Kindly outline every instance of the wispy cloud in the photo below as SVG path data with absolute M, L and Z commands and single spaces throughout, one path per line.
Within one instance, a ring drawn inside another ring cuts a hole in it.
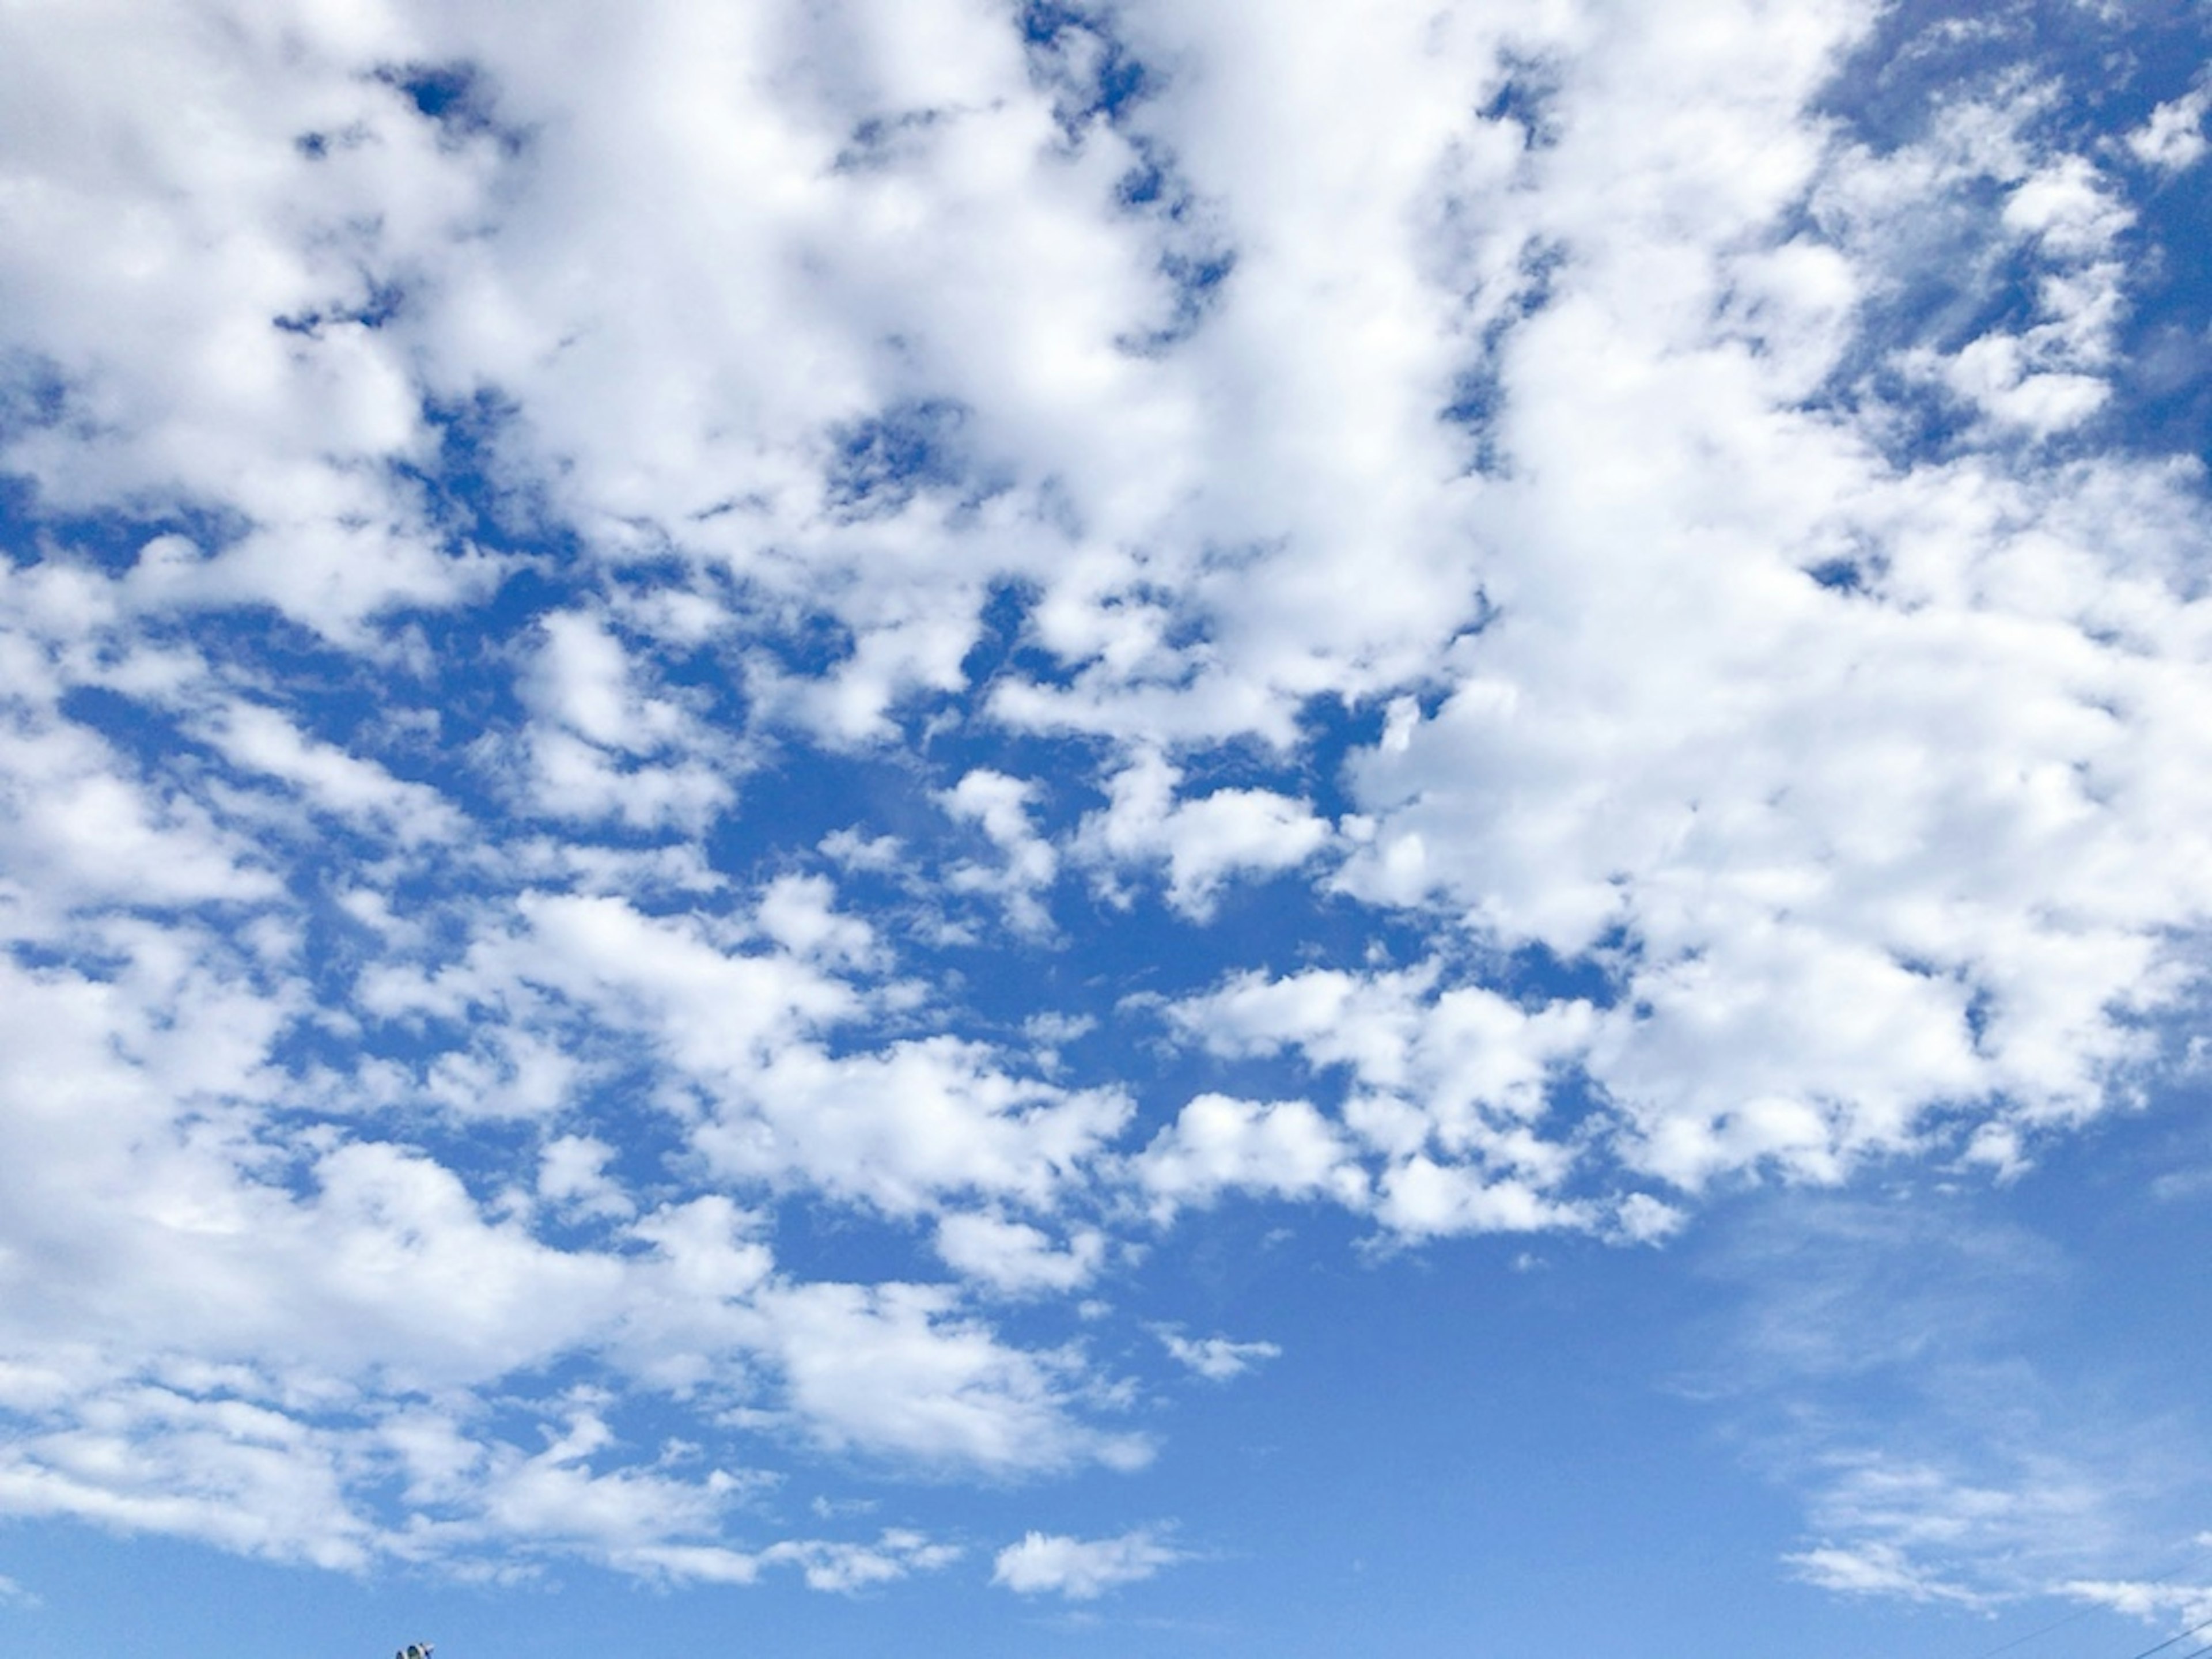
M 1807 1537 L 1785 1561 L 1807 1580 L 1835 1590 L 1990 1608 L 2027 1596 L 2081 1597 L 2078 1584 L 2171 1557 L 2212 1456 L 2199 1429 L 2147 1397 L 2134 1399 L 2122 1370 L 2073 1351 L 2065 1310 L 2085 1291 L 2080 1266 L 2042 1236 L 1981 1214 L 1970 1195 L 1922 1194 L 1909 1201 L 1776 1197 L 1703 1255 L 1741 1299 L 1723 1319 L 1718 1352 L 1681 1380 L 1723 1415 L 1756 1465 L 1803 1498 Z

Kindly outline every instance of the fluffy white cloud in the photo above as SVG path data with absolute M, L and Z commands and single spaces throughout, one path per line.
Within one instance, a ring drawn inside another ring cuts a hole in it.
M 793 1285 L 763 1298 L 768 1339 L 787 1381 L 791 1407 L 809 1434 L 828 1447 L 889 1454 L 929 1468 L 974 1469 L 1004 1476 L 1062 1469 L 1091 1462 L 1129 1470 L 1151 1461 L 1154 1444 L 1143 1434 L 1089 1426 L 1075 1413 L 1086 1368 L 1074 1351 L 1033 1352 L 1000 1343 L 987 1325 L 958 1314 L 957 1300 L 942 1287 L 898 1284 L 870 1287 L 817 1283 Z
M 573 612 L 548 617 L 541 625 L 544 640 L 519 689 L 538 719 L 528 736 L 528 790 L 532 805 L 552 816 L 587 819 L 611 817 L 642 829 L 671 825 L 700 829 L 729 803 L 732 792 L 726 773 L 738 766 L 732 744 L 716 742 L 677 702 L 644 693 L 625 648 L 597 617 Z
M 1175 799 L 1181 775 L 1155 751 L 1141 750 L 1130 764 L 1109 781 L 1109 806 L 1085 819 L 1076 845 L 1085 857 L 1107 866 L 1158 860 L 1167 864 L 1169 902 L 1177 909 L 1201 921 L 1210 914 L 1221 882 L 1240 874 L 1272 874 L 1300 866 L 1325 843 L 1330 831 L 1306 804 L 1267 790 L 1223 788 L 1187 799 Z
M 1154 1531 L 1140 1529 L 1115 1538 L 1091 1540 L 1031 1531 L 1020 1541 L 1000 1551 L 995 1560 L 993 1582 L 1022 1595 L 1057 1594 L 1069 1600 L 1093 1600 L 1112 1589 L 1152 1577 L 1164 1567 L 1187 1559 L 1187 1553 L 1164 1544 Z
M 1821 313 L 1783 304 L 1733 320 L 1729 255 L 1656 282 L 1632 216 L 1608 233 L 1585 226 L 1544 310 L 1514 329 L 1503 366 L 1504 440 L 1516 470 L 1494 496 L 1500 535 L 1482 568 L 1495 617 L 1457 656 L 1449 692 L 1429 715 L 1411 709 L 1358 763 L 1358 795 L 1374 823 L 1340 879 L 1346 890 L 1383 903 L 1448 906 L 1483 940 L 1589 958 L 1613 980 L 1615 1001 L 1595 1016 L 1588 1066 L 1629 1121 L 1632 1158 L 1683 1184 L 1771 1161 L 1827 1179 L 1868 1154 L 1919 1146 L 1929 1113 L 1972 1102 L 1998 1121 L 1988 1146 L 2095 1109 L 2187 976 L 2172 942 L 2201 925 L 2207 902 L 2192 831 L 2203 618 L 2186 569 L 2203 522 L 2194 470 L 2113 457 L 2046 465 L 2004 442 L 1911 463 L 1887 453 L 1911 416 L 1865 380 L 1844 406 L 1804 406 L 1808 351 L 1818 383 L 1862 372 Z M 1781 209 L 1807 198 L 1874 319 L 1893 288 L 1925 283 L 1929 229 L 1883 252 L 1872 229 L 1967 216 L 1978 185 L 2003 186 L 1994 222 L 1973 219 L 1979 249 L 2014 248 L 2034 263 L 2039 319 L 2023 331 L 1908 348 L 1895 363 L 1946 363 L 2044 430 L 2094 403 L 2119 293 L 2112 243 L 2127 216 L 2089 160 L 2039 148 L 2030 106 L 1961 104 L 1922 146 L 1881 158 L 1810 144 L 1770 80 L 1758 94 L 1716 93 L 1699 118 L 1741 123 L 1738 139 L 1708 154 L 1771 155 L 1773 191 L 1753 195 L 1686 153 L 1655 152 L 1681 176 L 1645 182 L 1655 200 L 1694 179 L 1704 246 L 1786 246 Z M 1609 121 L 1640 118 L 1655 80 L 1589 127 L 1567 112 L 1540 167 L 1569 175 Z
M 1106 1236 L 1093 1228 L 1073 1231 L 1064 1247 L 1056 1247 L 1051 1237 L 1035 1226 L 987 1212 L 960 1212 L 945 1215 L 938 1224 L 935 1243 L 939 1255 L 957 1272 L 1008 1295 L 1073 1291 L 1094 1279 L 1106 1258 Z
M 2212 106 L 2212 88 L 2199 87 L 2184 96 L 2159 105 L 2142 127 L 2127 136 L 2128 148 L 2138 161 L 2167 173 L 2179 172 L 2200 160 L 2209 145 L 2203 131 L 2204 118 Z
M 1137 1181 L 1155 1200 L 1155 1214 L 1171 1217 L 1180 1204 L 1206 1205 L 1228 1191 L 1287 1197 L 1328 1195 L 1354 1205 L 1364 1203 L 1367 1182 L 1340 1133 L 1306 1101 L 1253 1102 L 1209 1092 L 1192 1099 L 1133 1162 Z
M 2124 146 L 2074 146 L 2033 76 L 1960 85 L 1895 143 L 1858 137 L 1821 101 L 1877 8 L 1724 0 L 1191 8 L 1136 0 L 1031 40 L 988 0 L 536 9 L 410 0 L 259 7 L 93 3 L 19 9 L 0 66 L 0 466 L 10 484 L 0 643 L 0 1395 L 17 1417 L 0 1503 L 346 1565 L 515 1544 L 653 1575 L 747 1582 L 773 1565 L 848 1589 L 950 1560 L 919 1534 L 744 1545 L 732 1516 L 752 1475 L 626 1440 L 621 1407 L 651 1399 L 720 1436 L 996 1479 L 1146 1457 L 1099 1364 L 1018 1323 L 1139 1254 L 1128 1234 L 1235 1195 L 1344 1205 L 1399 1238 L 1564 1227 L 1656 1242 L 1708 1187 L 1771 1170 L 1814 1182 L 1916 1153 L 2014 1170 L 2046 1133 L 2109 1109 L 2200 989 L 2212 889 L 2212 647 L 2202 470 L 2110 443 L 2142 228 L 2129 191 L 2202 157 L 2202 91 L 2163 103 Z M 2003 1481 L 1942 1474 L 1907 1504 L 1905 1464 L 1867 1464 L 1800 1565 L 1831 1585 L 1946 1595 L 1913 1550 Z M 1157 880 L 1176 987 L 1092 1029 L 1067 1007 L 1115 1006 L 1060 896 L 1091 878 L 1102 932 L 1143 921 Z M 1035 1534 L 997 1559 L 1010 1588 L 1091 1595 L 1176 1558 L 1148 1532 L 1096 1542 Z M 916 1251 L 863 1283 L 779 1256 L 781 1201 L 842 1206 Z M 465 1401 L 556 1363 L 594 1367 L 608 1399 L 549 1402 L 542 1446 L 498 1438 Z M 1213 926 L 1231 884 L 1255 880 L 1321 919 L 1292 961 Z M 1237 1074 L 1158 1100 L 1133 1031 L 1159 1012 L 1187 1057 Z M 1168 1358 L 1224 1376 L 1270 1346 L 1174 1336 Z M 1114 109 L 1097 78 L 1112 46 L 1161 70 Z M 961 902 L 1004 914 L 1000 955 L 975 955 Z
M 927 1208 L 938 1196 L 972 1190 L 1045 1204 L 1116 1135 L 1131 1115 L 1130 1101 L 1116 1090 L 1069 1091 L 1041 1080 L 1009 1076 L 977 1045 L 939 1037 L 891 1045 L 880 1053 L 836 1058 L 811 1047 L 786 1048 L 751 1073 L 733 1079 L 729 1099 L 693 1139 L 714 1167 L 734 1175 L 773 1180 L 797 1179 L 832 1194 L 862 1197 L 894 1213 Z
M 954 890 L 997 893 L 1006 905 L 1008 920 L 1018 931 L 1034 934 L 1049 930 L 1049 917 L 1038 895 L 1050 887 L 1059 871 L 1059 855 L 1050 842 L 1035 832 L 1028 809 L 1037 790 L 1035 785 L 985 768 L 969 772 L 939 799 L 953 818 L 975 823 L 995 848 L 1003 861 L 995 868 L 965 861 L 949 873 L 947 884 Z

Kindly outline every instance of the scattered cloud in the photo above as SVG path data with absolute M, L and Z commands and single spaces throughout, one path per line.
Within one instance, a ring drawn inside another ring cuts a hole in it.
M 2209 143 L 2203 131 L 2205 116 L 2212 106 L 2212 89 L 2199 86 L 2180 98 L 2158 105 L 2144 125 L 2126 136 L 2127 147 L 2138 161 L 2167 173 L 2177 173 L 2192 166 L 2205 154 Z
M 654 1578 L 866 1590 L 958 1558 L 921 1530 L 782 1541 L 750 1503 L 795 1464 L 992 1484 L 1147 1464 L 1168 1436 L 1113 1359 L 1226 1382 L 1279 1349 L 1141 1324 L 1146 1252 L 1249 1205 L 1329 1209 L 1371 1245 L 1537 1232 L 1674 1249 L 1734 1194 L 1786 1193 L 1790 1240 L 1761 1242 L 1729 1401 L 1890 1387 L 1911 1406 L 1888 1428 L 1837 1407 L 1771 1454 L 1807 1503 L 1795 1571 L 1833 1590 L 1981 1607 L 2035 1584 L 2140 1611 L 2106 1544 L 2175 1477 L 2053 1379 L 2008 1370 L 1985 1330 L 2064 1273 L 2035 1237 L 1869 1218 L 1867 1179 L 2011 1182 L 2179 1074 L 2170 1036 L 2202 1012 L 2212 880 L 2204 469 L 2143 422 L 2136 343 L 2162 283 L 2161 206 L 2207 149 L 2203 84 L 2134 85 L 2124 131 L 2072 118 L 2068 70 L 1991 24 L 1916 33 L 1873 3 L 1257 7 L 635 6 L 620 30 L 565 0 L 520 32 L 494 9 L 405 0 L 217 16 L 197 0 L 27 12 L 0 70 L 0 1506 L 351 1571 L 392 1559 L 493 1573 L 567 1557 Z M 1085 1601 L 1186 1557 L 1147 1529 L 1095 1541 L 1035 1532 L 995 1557 L 995 1583 Z
M 1235 1379 L 1263 1362 L 1281 1357 L 1282 1348 L 1272 1342 L 1261 1340 L 1238 1341 L 1219 1335 L 1193 1340 L 1172 1327 L 1159 1327 L 1154 1332 L 1173 1358 L 1199 1376 L 1217 1383 Z
M 1164 1569 L 1189 1558 L 1186 1553 L 1167 1546 L 1153 1530 L 1139 1529 L 1117 1537 L 1093 1540 L 1031 1531 L 1019 1542 L 1002 1549 L 996 1557 L 992 1582 L 1023 1595 L 1053 1594 L 1072 1601 L 1091 1601 L 1115 1589 L 1148 1579 Z

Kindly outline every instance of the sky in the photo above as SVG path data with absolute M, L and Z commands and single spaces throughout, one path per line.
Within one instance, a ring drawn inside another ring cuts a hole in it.
M 1616 1654 L 1662 1659 L 2118 1659 L 2212 1644 L 2212 1113 L 2211 11 L 2191 0 L 15 0 L 0 32 L 0 1645 L 49 1654 L 568 1659 L 617 1652 L 1015 1656 Z

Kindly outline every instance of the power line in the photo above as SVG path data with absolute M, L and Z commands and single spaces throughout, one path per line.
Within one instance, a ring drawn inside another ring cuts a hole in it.
M 1992 1659 L 2074 1624 L 2097 1613 L 2112 1611 L 2103 1605 L 2091 1602 L 2048 1624 L 1971 1656 L 1967 1659 Z M 2166 1583 L 2212 1558 L 2212 1553 L 2200 1551 L 2188 1557 L 2164 1572 L 2142 1582 L 2151 1585 Z M 2212 1619 L 2182 1632 L 2131 1659 L 2147 1659 L 2191 1635 L 2212 1626 Z M 2212 1645 L 2183 1655 L 2177 1659 L 2212 1659 Z
M 1977 1655 L 1972 1659 L 1989 1659 L 2069 1626 L 2090 1614 L 2112 1610 L 2097 1604 L 2090 1604 L 2062 1619 Z M 2212 1618 L 2208 1618 L 2133 1656 L 2129 1659 L 2150 1659 L 2187 1638 L 2212 1627 Z M 2176 1659 L 2212 1659 L 2212 1645 L 2205 1645 Z
M 2092 1603 L 2080 1607 L 2056 1620 L 1970 1656 L 1970 1659 L 1992 1659 L 2055 1632 L 2070 1626 L 2096 1613 L 2109 1610 L 2098 1604 Z
M 2133 1659 L 2148 1659 L 2193 1635 L 2212 1627 L 2212 1618 L 2209 1618 L 2130 1657 Z M 2212 1655 L 2212 1644 L 2194 1650 L 2189 1655 L 2180 1656 L 2180 1659 L 2200 1659 L 2201 1656 Z

